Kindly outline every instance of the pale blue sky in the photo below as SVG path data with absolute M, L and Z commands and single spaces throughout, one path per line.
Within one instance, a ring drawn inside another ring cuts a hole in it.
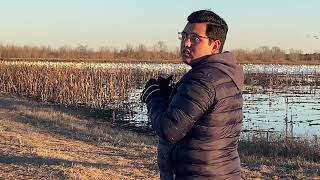
M 0 0 L 0 43 L 4 44 L 27 45 L 59 47 L 65 45 L 75 47 L 80 44 L 95 48 L 107 46 L 122 48 L 129 44 L 136 45 L 141 43 L 150 46 L 161 40 L 165 42 L 170 49 L 178 46 L 177 32 L 183 29 L 188 15 L 192 12 L 201 9 L 212 9 L 226 20 L 229 26 L 229 30 L 225 50 L 229 50 L 237 48 L 246 48 L 251 49 L 261 46 L 277 46 L 286 50 L 290 48 L 301 49 L 305 52 L 320 52 L 320 0 L 314 0 L 243 0 L 223 0 L 160 0 L 156 1 L 146 0 L 115 0 L 111 1 L 93 0 Z

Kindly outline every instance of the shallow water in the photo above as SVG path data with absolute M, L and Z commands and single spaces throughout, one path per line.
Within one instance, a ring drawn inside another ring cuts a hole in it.
M 320 134 L 320 89 L 314 89 L 310 92 L 309 88 L 303 87 L 291 87 L 292 90 L 276 89 L 265 92 L 246 93 L 243 95 L 244 99 L 244 114 L 245 116 L 243 126 L 244 130 L 257 132 L 258 130 L 269 131 L 285 134 L 292 136 L 306 136 L 310 137 Z
M 308 137 L 313 138 L 314 135 L 320 135 L 320 89 L 313 89 L 310 92 L 310 87 L 293 87 L 286 89 L 272 89 L 266 90 L 258 87 L 246 86 L 243 96 L 244 98 L 244 105 L 243 109 L 244 113 L 243 129 L 243 133 L 252 134 L 259 134 L 265 136 L 275 133 L 292 137 Z M 134 123 L 137 126 L 149 126 L 146 107 L 143 104 L 139 103 L 137 105 L 132 107 L 132 109 L 135 113 L 125 116 L 124 120 Z M 139 97 L 142 90 L 140 89 L 132 93 L 129 99 L 133 102 L 139 102 Z

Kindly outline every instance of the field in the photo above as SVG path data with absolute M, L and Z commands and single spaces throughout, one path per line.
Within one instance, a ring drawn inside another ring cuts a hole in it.
M 151 129 L 146 117 L 145 108 L 138 99 L 144 83 L 149 78 L 174 73 L 176 82 L 188 69 L 180 65 L 115 64 L 59 63 L 24 63 L 12 61 L 0 61 L 0 68 L 0 137 L 0 177 L 15 179 L 67 178 L 76 179 L 102 179 L 106 177 L 110 179 L 158 179 L 158 172 L 156 161 L 156 147 L 157 139 Z M 264 179 L 277 178 L 317 178 L 320 174 L 320 157 L 318 136 L 319 132 L 317 124 L 319 103 L 320 74 L 317 66 L 309 68 L 301 67 L 280 67 L 262 67 L 259 72 L 255 72 L 260 67 L 248 65 L 246 69 L 246 94 L 248 106 L 244 126 L 248 132 L 244 132 L 239 148 L 242 164 L 242 175 L 243 179 L 258 178 Z M 275 114 L 270 107 L 276 107 L 281 123 L 275 125 L 275 129 L 263 129 L 266 122 L 249 122 L 250 118 L 261 120 L 269 118 L 255 116 L 256 112 L 255 106 L 261 107 L 268 106 L 270 112 Z M 290 109 L 308 112 L 311 119 L 302 119 L 288 110 L 279 111 L 277 103 L 282 107 L 287 106 L 275 100 L 282 96 L 284 91 L 290 94 L 284 96 L 292 99 L 286 103 Z M 292 129 L 313 129 L 312 140 L 308 137 L 296 137 Z M 290 131 L 274 133 L 285 128 L 285 122 Z M 306 108 L 297 109 L 295 105 Z M 307 97 L 301 101 L 300 97 Z M 278 70 L 285 69 L 284 73 Z M 287 121 L 283 120 L 287 116 Z

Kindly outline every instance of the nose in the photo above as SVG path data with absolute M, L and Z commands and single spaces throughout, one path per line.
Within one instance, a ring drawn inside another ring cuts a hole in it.
M 183 47 L 191 47 L 191 43 L 192 45 L 190 38 L 185 38 L 182 42 Z

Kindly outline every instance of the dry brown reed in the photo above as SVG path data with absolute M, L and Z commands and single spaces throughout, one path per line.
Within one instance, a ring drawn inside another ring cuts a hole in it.
M 161 72 L 161 70 L 144 70 L 137 68 L 130 68 L 126 67 L 122 68 L 109 68 L 83 67 L 81 68 L 72 64 L 67 66 L 57 65 L 48 65 L 42 66 L 34 64 L 14 63 L 8 63 L 0 62 L 0 91 L 4 93 L 12 94 L 34 98 L 44 102 L 50 102 L 68 105 L 81 105 L 89 107 L 98 108 L 118 107 L 123 106 L 124 102 L 128 102 L 130 94 L 142 88 L 143 84 L 150 78 L 154 78 L 160 75 L 165 75 L 169 72 Z M 266 74 L 260 74 L 246 74 L 245 84 L 254 86 L 256 85 L 264 87 L 279 88 L 304 85 L 316 86 L 320 86 L 319 79 L 319 74 L 312 77 Z M 176 82 L 184 72 L 173 72 Z
M 286 87 L 286 88 L 294 86 L 311 86 L 316 87 L 320 86 L 320 83 L 319 79 L 320 75 L 319 74 L 305 75 L 301 74 L 297 75 L 277 74 L 270 74 L 256 73 L 246 74 L 245 82 L 244 83 L 248 85 L 255 86 L 261 86 L 267 88 L 282 88 Z
M 313 141 L 309 139 L 300 137 L 301 138 L 293 138 L 279 135 L 275 135 L 272 137 L 267 139 L 262 137 L 258 138 L 254 138 L 251 140 L 246 140 L 242 139 L 239 144 L 239 152 L 243 155 L 248 156 L 253 155 L 269 157 L 277 158 L 278 157 L 282 157 L 290 159 L 299 158 L 307 160 L 316 162 L 320 161 L 320 145 L 318 141 Z
M 5 93 L 34 98 L 43 102 L 50 102 L 68 105 L 80 105 L 97 108 L 120 107 L 122 102 L 127 101 L 129 92 L 136 89 L 149 78 L 158 76 L 160 72 L 156 71 L 152 72 L 140 72 L 141 70 L 127 68 L 123 69 L 119 68 L 115 69 L 108 69 L 85 67 L 87 68 L 79 68 L 70 66 L 66 67 L 62 66 L 44 66 L 17 64 L 10 64 L 0 63 L 0 91 Z

